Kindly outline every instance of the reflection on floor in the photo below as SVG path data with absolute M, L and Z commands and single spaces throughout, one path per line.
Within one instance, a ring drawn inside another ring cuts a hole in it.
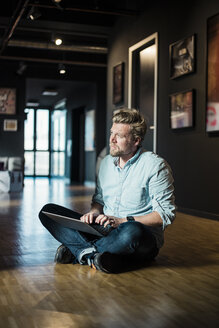
M 53 260 L 55 251 L 59 243 L 53 239 L 40 223 L 38 219 L 38 212 L 45 203 L 52 202 L 75 209 L 80 212 L 84 212 L 89 209 L 91 197 L 94 189 L 81 186 L 66 186 L 63 180 L 33 179 L 25 179 L 25 186 L 23 192 L 11 194 L 0 194 L 0 327 L 23 328 L 65 328 L 69 327 L 80 328 L 101 328 L 144 327 L 148 328 L 197 327 L 217 327 L 219 320 L 218 306 L 219 302 L 219 222 L 177 213 L 176 222 L 166 230 L 166 243 L 155 262 L 148 267 L 136 271 L 113 275 L 108 275 L 93 270 L 86 266 L 53 264 Z

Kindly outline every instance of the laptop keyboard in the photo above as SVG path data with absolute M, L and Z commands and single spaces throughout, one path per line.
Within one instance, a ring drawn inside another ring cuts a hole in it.
M 103 225 L 92 223 L 91 226 L 100 233 L 104 236 L 107 236 L 114 228 L 108 224 L 105 228 Z

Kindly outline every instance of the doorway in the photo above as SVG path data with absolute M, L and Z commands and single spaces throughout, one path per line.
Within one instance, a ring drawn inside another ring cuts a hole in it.
M 33 109 L 29 108 L 25 110 L 27 114 L 27 118 L 25 121 L 24 135 L 25 133 L 24 144 L 25 170 L 24 171 L 25 176 L 42 177 L 65 177 L 65 163 L 66 141 L 66 110 L 57 110 L 51 111 L 48 109 Z
M 27 118 L 25 121 L 24 136 L 24 150 L 25 164 L 25 168 L 24 172 L 25 176 L 49 176 L 50 172 L 50 164 L 49 141 L 49 131 L 50 113 L 49 109 L 31 109 L 31 108 L 24 111 L 27 113 Z
M 143 147 L 148 150 L 156 152 L 157 148 L 157 81 L 158 51 L 158 34 L 156 33 L 141 41 L 129 48 L 129 70 L 128 93 L 129 96 L 128 101 L 128 107 L 139 109 L 146 119 L 147 125 L 147 132 L 146 137 L 143 143 Z
M 66 110 L 53 110 L 51 116 L 51 176 L 54 177 L 64 177 L 65 175 L 65 163 L 66 141 Z

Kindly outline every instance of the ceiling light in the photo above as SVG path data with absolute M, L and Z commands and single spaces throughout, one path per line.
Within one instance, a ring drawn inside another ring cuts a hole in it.
M 54 90 L 51 90 L 47 89 L 43 91 L 42 94 L 42 95 L 47 96 L 54 96 L 58 95 L 58 91 Z
M 55 3 L 59 3 L 63 0 L 54 0 Z
M 62 44 L 62 39 L 60 38 L 56 38 L 55 40 L 55 44 L 59 46 L 60 45 Z
M 27 107 L 38 107 L 40 104 L 38 101 L 34 100 L 29 100 L 26 104 Z
M 59 73 L 61 74 L 65 74 L 66 72 L 66 70 L 64 64 L 59 64 Z
M 34 7 L 35 6 L 32 6 L 27 16 L 28 19 L 34 20 L 40 17 L 41 15 L 41 13 L 38 8 Z
M 62 42 L 63 42 L 61 37 L 58 35 L 55 34 L 57 33 L 52 33 L 51 40 L 53 42 L 57 45 L 58 45 L 58 46 L 62 44 Z

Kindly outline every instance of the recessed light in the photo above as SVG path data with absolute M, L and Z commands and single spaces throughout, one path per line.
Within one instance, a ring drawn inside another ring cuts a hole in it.
M 32 101 L 28 101 L 26 104 L 27 107 L 37 107 L 41 104 L 38 102 Z
M 44 90 L 42 93 L 42 95 L 47 96 L 54 96 L 58 95 L 58 91 L 54 90 Z

